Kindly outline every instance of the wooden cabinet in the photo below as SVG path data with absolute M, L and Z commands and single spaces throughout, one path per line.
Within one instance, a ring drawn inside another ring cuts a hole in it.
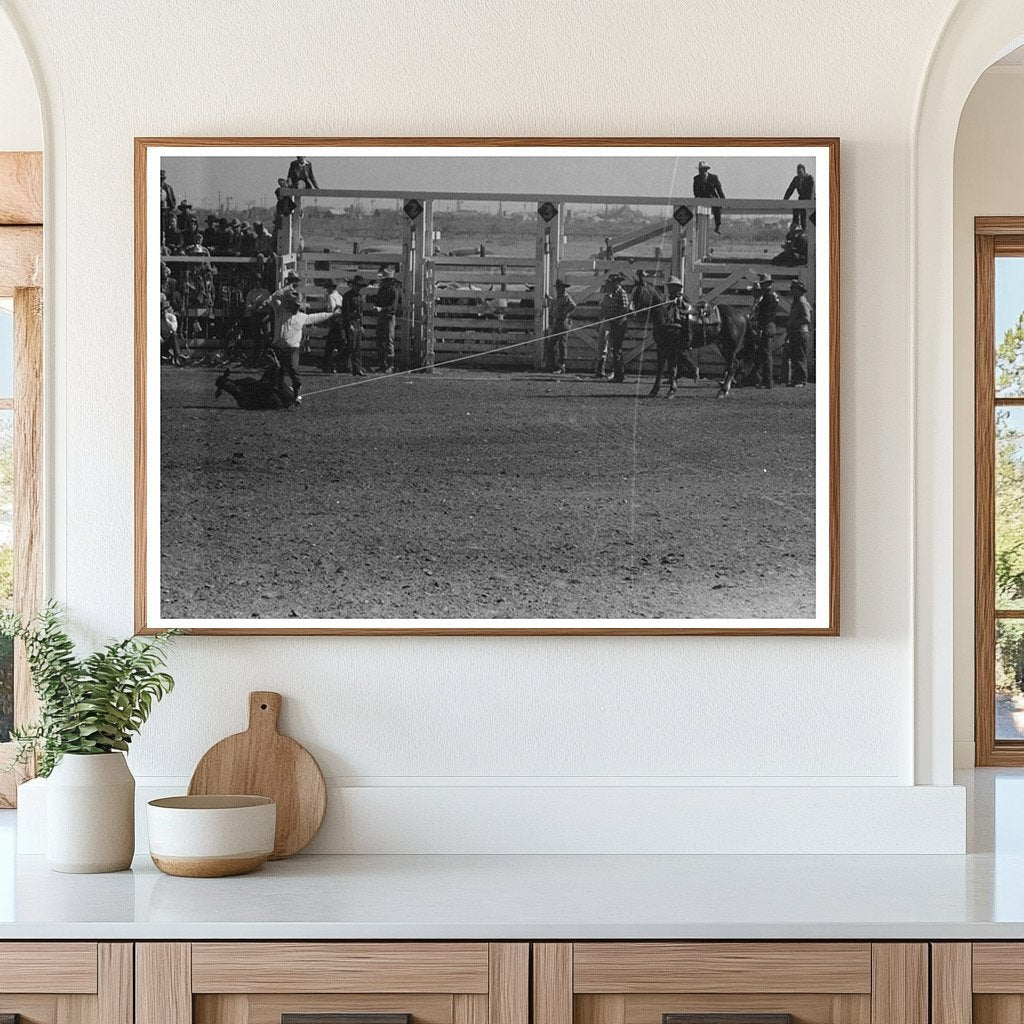
M 1022 1024 L 1024 1020 L 1024 943 L 716 942 L 148 942 L 138 943 L 0 942 L 0 1017 L 19 1013 L 22 1024 Z
M 0 1016 L 20 1019 L 21 1024 L 132 1024 L 133 948 L 130 943 L 61 942 L 0 942 Z
M 924 943 L 636 942 L 542 943 L 533 945 L 533 1024 L 884 1024 L 929 1024 L 929 952 Z
M 937 943 L 932 945 L 933 1009 L 934 1024 L 1018 1024 L 1024 1020 L 1024 942 L 978 942 L 974 943 Z
M 284 1017 L 288 1024 L 403 1024 L 406 1014 L 411 1024 L 529 1024 L 529 944 L 523 943 L 450 942 L 312 943 L 221 942 L 217 943 L 140 943 L 136 949 L 136 1024 L 281 1024 Z

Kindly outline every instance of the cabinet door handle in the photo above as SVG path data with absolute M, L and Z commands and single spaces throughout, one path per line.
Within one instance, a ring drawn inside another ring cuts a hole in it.
M 794 1024 L 793 1016 L 788 1013 L 663 1013 L 662 1018 L 662 1024 Z
M 281 1024 L 412 1024 L 412 1015 L 408 1013 L 376 1013 L 351 1012 L 347 1013 L 285 1013 L 281 1015 Z M 0 1024 L 9 1024 L 1 1019 Z

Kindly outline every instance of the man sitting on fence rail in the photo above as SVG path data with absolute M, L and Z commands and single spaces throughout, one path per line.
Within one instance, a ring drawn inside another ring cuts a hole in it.
M 805 164 L 798 164 L 795 177 L 791 181 L 783 197 L 787 201 L 795 192 L 799 200 L 811 200 L 815 198 L 815 181 L 813 176 L 807 173 Z M 806 230 L 808 217 L 806 209 L 795 209 L 792 214 L 791 227 Z
M 313 170 L 311 162 L 307 160 L 300 154 L 289 165 L 287 180 L 288 186 L 292 188 L 301 188 L 305 187 L 315 189 L 319 188 Z

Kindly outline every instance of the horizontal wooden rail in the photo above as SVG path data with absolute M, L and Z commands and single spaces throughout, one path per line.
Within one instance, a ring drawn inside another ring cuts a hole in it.
M 711 199 L 682 195 L 603 195 L 540 193 L 532 194 L 433 192 L 419 196 L 404 191 L 367 189 L 361 190 L 321 188 L 317 189 L 297 189 L 281 188 L 280 194 L 303 198 L 365 198 L 394 199 L 415 198 L 447 201 L 482 202 L 533 202 L 574 203 L 598 205 L 661 206 L 713 207 L 734 211 L 774 213 L 790 212 L 796 209 L 815 210 L 817 200 L 754 199 L 742 198 Z M 780 179 L 780 191 L 789 183 Z
M 214 263 L 237 264 L 253 264 L 264 263 L 274 258 L 269 254 L 262 259 L 257 256 L 190 255 L 165 255 L 160 257 L 160 261 L 166 263 L 192 263 L 205 264 Z

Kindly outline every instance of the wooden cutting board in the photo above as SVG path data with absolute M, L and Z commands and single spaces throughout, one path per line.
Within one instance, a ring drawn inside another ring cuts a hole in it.
M 230 736 L 217 743 L 202 757 L 193 774 L 188 791 L 190 795 L 235 794 L 267 796 L 275 800 L 277 807 L 275 846 L 271 859 L 279 859 L 293 855 L 308 845 L 322 825 L 326 807 L 326 789 L 322 772 L 312 755 L 296 741 L 277 732 L 282 702 L 281 694 L 257 690 L 249 695 L 249 729 Z

